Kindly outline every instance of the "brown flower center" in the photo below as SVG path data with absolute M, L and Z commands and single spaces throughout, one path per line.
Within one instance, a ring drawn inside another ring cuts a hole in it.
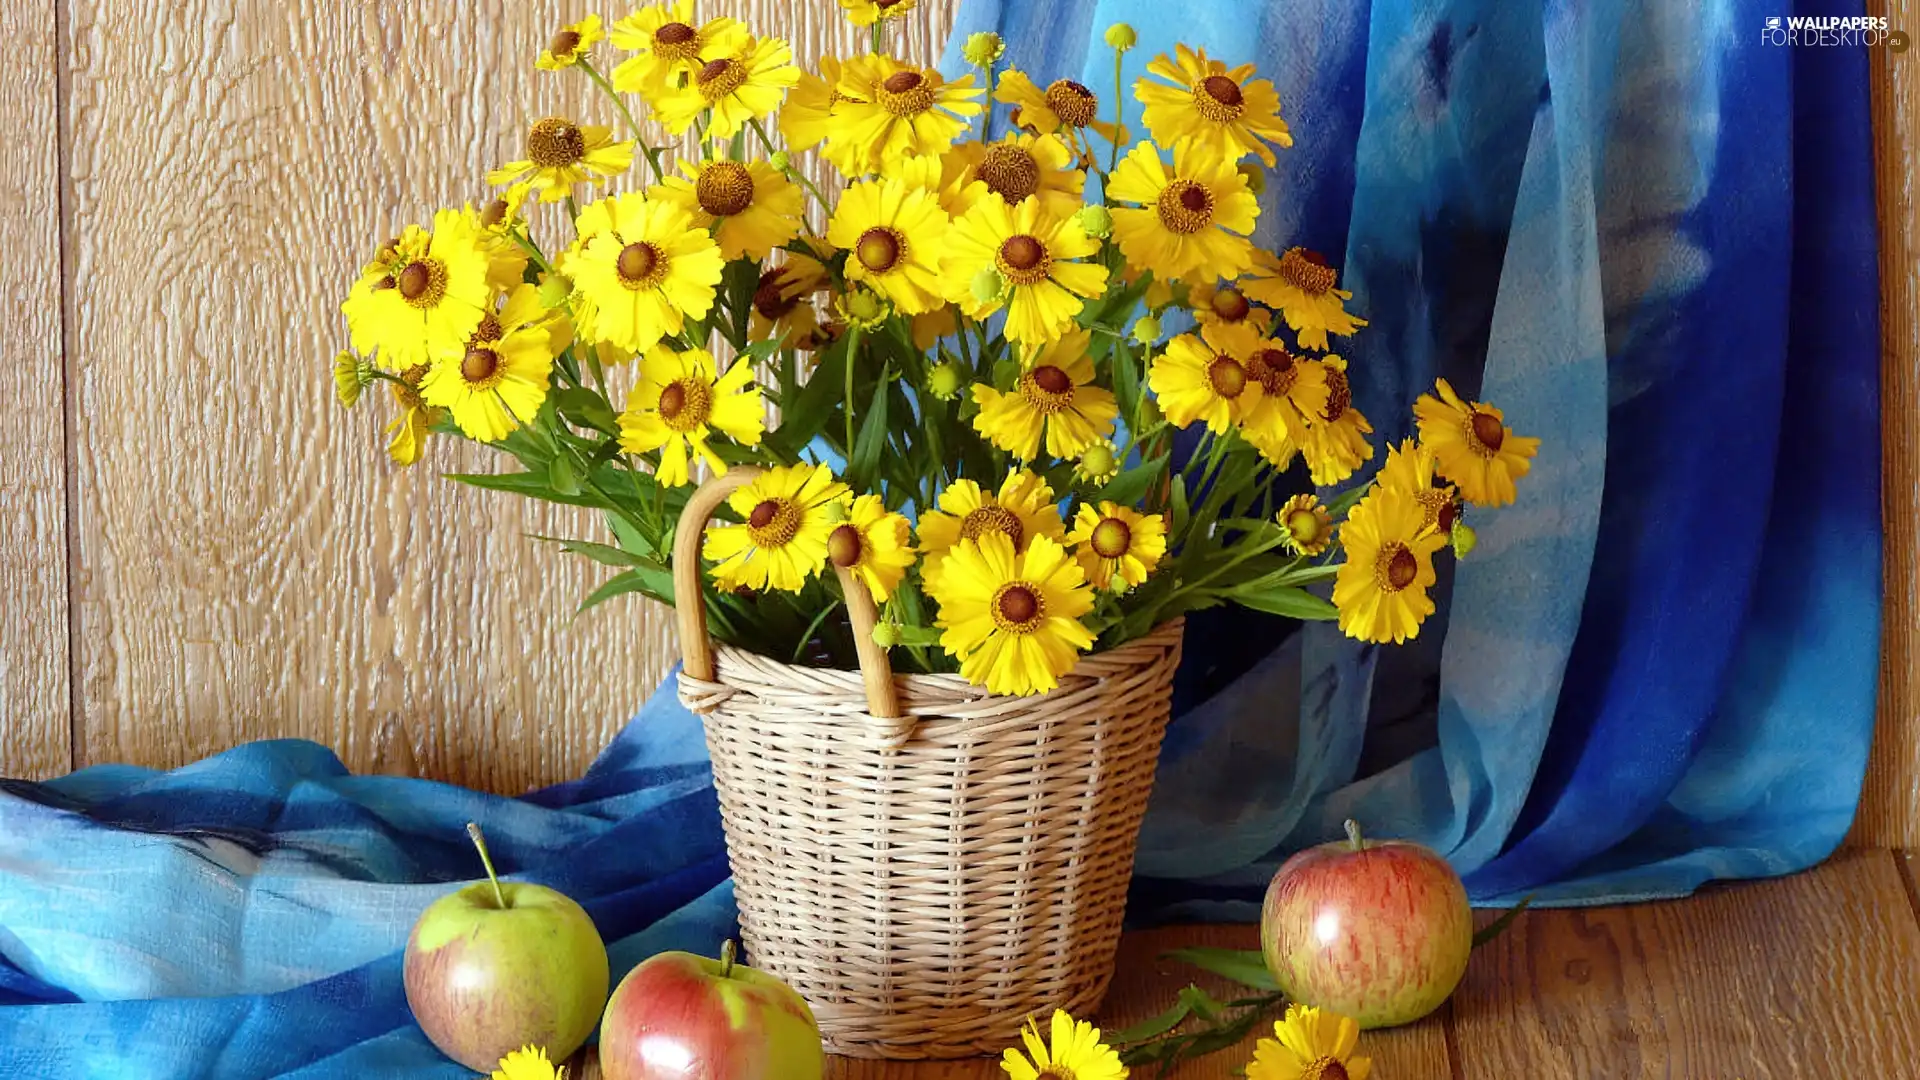
M 1031 152 L 1017 145 L 1002 143 L 989 148 L 976 171 L 976 175 L 988 188 L 1011 206 L 1038 192 L 1041 166 Z
M 1214 74 L 1203 80 L 1201 86 L 1206 95 L 1219 104 L 1230 107 L 1237 107 L 1242 104 L 1243 94 L 1240 85 L 1234 80 L 1224 75 Z
M 749 515 L 747 523 L 751 542 L 758 548 L 767 549 L 780 548 L 790 542 L 799 531 L 801 520 L 800 509 L 789 499 L 766 499 L 756 505 Z
M 1240 116 L 1244 99 L 1240 85 L 1231 78 L 1218 73 L 1207 77 L 1193 87 L 1192 98 L 1196 111 L 1207 121 L 1218 124 L 1230 123 Z
M 1048 278 L 1051 260 L 1043 244 L 1035 237 L 1023 234 L 1011 237 L 1001 245 L 997 258 L 997 267 L 1013 285 L 1031 285 Z
M 402 372 L 400 377 L 402 381 L 392 384 L 394 397 L 403 409 L 415 409 L 424 407 L 424 402 L 418 389 L 430 369 L 429 365 L 419 364 L 411 367 Z
M 1298 377 L 1298 370 L 1293 357 L 1281 347 L 1263 348 L 1255 353 L 1247 362 L 1247 373 L 1250 378 L 1260 383 L 1265 394 L 1270 397 L 1284 397 L 1292 388 Z
M 1229 400 L 1238 398 L 1245 390 L 1248 382 L 1247 370 L 1240 363 L 1231 357 L 1222 355 L 1215 358 L 1207 369 L 1207 376 L 1211 387 L 1218 396 Z
M 711 388 L 703 381 L 684 377 L 662 388 L 657 410 L 662 420 L 670 430 L 679 433 L 693 431 L 706 423 L 711 413 L 712 397 Z
M 783 280 L 786 268 L 778 267 L 764 272 L 760 277 L 753 298 L 753 304 L 757 312 L 769 321 L 776 321 L 790 313 L 799 305 L 799 294 L 787 295 Z
M 586 153 L 584 134 L 579 127 L 567 120 L 556 117 L 548 117 L 537 122 L 530 130 L 527 140 L 528 157 L 536 166 L 547 168 L 570 166 L 579 162 Z
M 983 506 L 970 512 L 963 520 L 961 526 L 962 539 L 977 540 L 987 534 L 997 532 L 1008 537 L 1016 549 L 1020 548 L 1024 539 L 1024 530 L 1019 518 L 1011 511 L 1001 506 Z
M 671 62 L 684 62 L 697 59 L 700 46 L 697 32 L 694 27 L 682 22 L 669 22 L 654 31 L 652 38 L 653 51 L 658 56 Z
M 1124 520 L 1110 517 L 1102 520 L 1095 527 L 1090 538 L 1091 545 L 1096 554 L 1105 559 L 1117 559 L 1127 554 L 1131 545 L 1131 530 Z
M 1214 292 L 1208 305 L 1214 315 L 1226 322 L 1235 323 L 1241 322 L 1248 318 L 1251 313 L 1251 305 L 1243 293 L 1232 287 L 1224 287 Z
M 1459 508 L 1449 488 L 1429 488 L 1416 494 L 1415 498 L 1423 511 L 1423 524 L 1434 527 L 1444 533 L 1450 533 L 1459 515 Z
M 1038 629 L 1045 616 L 1044 600 L 1036 587 L 1024 581 L 1013 581 L 1000 586 L 991 599 L 990 606 L 995 624 L 1000 630 L 1022 634 L 1030 633 Z
M 643 241 L 628 244 L 621 250 L 616 263 L 616 271 L 621 284 L 629 289 L 638 290 L 656 283 L 664 267 L 660 250 L 653 244 Z
M 1481 457 L 1491 458 L 1499 452 L 1504 442 L 1505 430 L 1500 420 L 1488 413 L 1474 409 L 1465 425 L 1470 448 Z
M 1050 365 L 1040 365 L 1020 377 L 1018 386 L 1023 398 L 1035 409 L 1047 417 L 1070 408 L 1073 404 L 1075 387 L 1070 376 L 1061 368 Z
M 1322 1056 L 1309 1063 L 1301 1074 L 1301 1080 L 1350 1080 L 1350 1074 L 1341 1062 L 1329 1056 Z
M 396 276 L 395 285 L 401 296 L 410 306 L 420 309 L 434 308 L 445 296 L 448 274 L 445 264 L 438 259 L 428 258 L 411 262 Z
M 469 342 L 469 348 L 482 343 L 499 341 L 505 334 L 501 323 L 493 313 L 485 313 L 470 337 Z
M 1340 420 L 1351 405 L 1352 395 L 1350 381 L 1344 371 L 1328 369 L 1326 375 L 1329 393 L 1328 400 L 1321 416 L 1325 422 L 1334 422 Z
M 472 348 L 465 353 L 460 368 L 462 377 L 466 382 L 476 384 L 483 383 L 492 378 L 498 371 L 501 365 L 499 354 L 491 349 Z
M 481 214 L 481 225 L 488 227 L 495 227 L 500 225 L 506 220 L 509 209 L 507 201 L 503 198 L 496 198 L 489 203 Z
M 1210 188 L 1186 179 L 1174 179 L 1160 194 L 1156 206 L 1160 220 L 1166 229 L 1179 235 L 1193 235 L 1213 224 L 1214 198 Z
M 579 33 L 571 29 L 563 29 L 554 35 L 548 46 L 549 53 L 558 58 L 563 58 L 569 55 L 580 46 L 582 39 Z
M 695 185 L 697 201 L 703 211 L 718 218 L 739 214 L 752 204 L 755 189 L 751 174 L 742 164 L 730 161 L 715 161 L 701 171 Z
M 874 273 L 885 273 L 892 270 L 902 261 L 904 254 L 903 236 L 896 230 L 882 226 L 867 229 L 856 242 L 855 255 L 863 267 Z
M 1404 543 L 1392 541 L 1382 546 L 1376 557 L 1374 571 L 1377 586 L 1384 591 L 1396 593 L 1409 587 L 1417 577 L 1419 566 L 1417 558 Z
M 1319 296 L 1327 294 L 1333 287 L 1337 278 L 1336 273 L 1318 253 L 1302 248 L 1291 248 L 1282 256 L 1277 275 L 1285 282 L 1309 296 Z
M 709 102 L 716 101 L 731 94 L 746 82 L 749 72 L 745 65 L 732 58 L 721 58 L 706 63 L 695 78 L 702 96 Z
M 935 103 L 935 95 L 925 75 L 917 70 L 910 69 L 893 72 L 876 87 L 878 101 L 888 112 L 901 117 L 914 117 L 931 109 Z
M 1053 1064 L 1036 1074 L 1036 1080 L 1077 1080 L 1073 1071 L 1062 1065 Z
M 1092 124 L 1097 117 L 1098 105 L 1096 96 L 1084 85 L 1074 81 L 1062 79 L 1051 83 L 1044 92 L 1047 106 L 1058 116 L 1061 121 L 1071 127 L 1082 128 Z
M 834 565 L 841 568 L 850 568 L 856 566 L 861 560 L 864 547 L 863 540 L 858 529 L 850 523 L 838 525 L 829 535 L 827 545 L 828 556 Z

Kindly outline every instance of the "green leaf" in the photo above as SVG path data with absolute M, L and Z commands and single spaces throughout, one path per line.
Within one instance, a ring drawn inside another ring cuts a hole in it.
M 554 490 L 547 475 L 527 472 L 496 474 L 443 474 L 446 479 L 484 489 L 506 492 L 568 505 L 594 507 L 601 505 L 598 500 L 578 493 L 568 494 Z
M 579 496 L 582 489 L 577 471 L 570 455 L 564 453 L 553 458 L 549 466 L 549 483 L 555 491 L 563 495 L 572 496 Z
M 1339 610 L 1330 602 L 1296 586 L 1284 585 L 1265 585 L 1255 582 L 1225 591 L 1223 595 L 1235 603 L 1256 610 L 1303 620 L 1320 621 L 1336 619 Z
M 1225 1007 L 1197 985 L 1190 984 L 1179 992 L 1179 1000 L 1190 1008 L 1192 1012 L 1208 1022 L 1213 1022 L 1221 1016 Z
M 562 552 L 581 555 L 605 566 L 627 568 L 646 564 L 646 559 L 613 546 L 586 541 L 568 540 L 542 536 L 536 538 L 560 544 Z
M 1262 990 L 1277 991 L 1279 986 L 1269 971 L 1259 950 L 1237 950 L 1209 947 L 1190 947 L 1163 953 L 1163 957 L 1187 963 L 1240 984 Z
M 608 512 L 605 516 L 610 529 L 614 534 L 622 549 L 634 555 L 646 556 L 655 554 L 657 549 L 633 524 L 620 514 Z
M 1166 1011 L 1125 1029 L 1108 1033 L 1107 1041 L 1112 1045 L 1118 1046 L 1145 1041 L 1171 1031 L 1191 1014 L 1192 1008 L 1182 991 L 1180 999 Z
M 1190 513 L 1185 476 L 1176 473 L 1170 478 L 1172 518 L 1171 525 L 1168 531 L 1171 537 L 1185 536 Z
M 598 588 L 585 599 L 575 613 L 576 617 L 615 597 L 645 590 L 645 581 L 636 570 L 629 570 L 616 576 Z
M 856 335 L 850 334 L 821 352 L 819 365 L 800 389 L 790 408 L 784 410 L 780 426 L 768 439 L 783 458 L 793 458 L 826 427 L 844 392 L 843 383 L 850 343 Z
M 606 400 L 596 391 L 583 387 L 566 387 L 558 390 L 554 396 L 560 415 L 575 425 L 595 430 L 610 436 L 618 434 L 618 423 L 616 414 Z
M 884 374 L 876 384 L 873 395 L 855 439 L 848 463 L 848 482 L 857 491 L 870 490 L 873 486 L 874 475 L 887 442 L 889 410 L 888 390 L 892 380 Z
M 902 625 L 897 628 L 901 645 L 919 647 L 934 646 L 939 644 L 943 632 L 936 628 L 913 625 Z
M 1476 949 L 1493 941 L 1510 928 L 1513 923 L 1521 913 L 1528 909 L 1534 897 L 1530 894 L 1513 907 L 1506 911 L 1493 922 L 1477 931 L 1472 937 L 1472 948 Z
M 1109 500 L 1122 505 L 1132 507 L 1139 506 L 1153 487 L 1167 472 L 1168 460 L 1166 455 L 1161 455 L 1125 470 L 1113 478 L 1095 497 L 1100 500 Z

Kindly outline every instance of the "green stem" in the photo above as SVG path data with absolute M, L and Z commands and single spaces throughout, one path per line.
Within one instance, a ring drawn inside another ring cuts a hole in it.
M 553 272 L 553 267 L 538 248 L 522 233 L 516 230 L 510 230 L 506 233 L 517 245 L 523 249 L 540 268 L 549 272 Z
M 862 332 L 860 328 L 854 327 L 849 330 L 848 347 L 845 363 L 844 386 L 845 396 L 843 406 L 846 418 L 845 452 L 850 466 L 855 441 L 854 393 L 855 377 L 855 368 Z
M 1120 143 L 1119 132 L 1123 125 L 1124 104 L 1123 89 L 1123 53 L 1116 49 L 1114 70 L 1115 74 L 1115 95 L 1114 99 L 1115 117 L 1115 136 L 1111 145 L 1108 171 L 1109 175 L 1116 169 Z
M 506 910 L 509 906 L 505 898 L 480 827 L 474 822 L 468 822 L 466 828 L 468 833 L 477 850 L 492 887 L 498 905 L 501 910 Z
M 730 978 L 735 964 L 737 947 L 733 939 L 729 938 L 723 943 L 720 960 L 721 965 L 720 978 L 725 979 Z
M 609 81 L 589 62 L 583 58 L 578 64 L 608 96 L 626 124 L 630 135 L 644 154 L 658 182 L 665 180 L 659 149 L 648 144 L 644 139 L 640 126 Z
M 1363 838 L 1359 824 L 1353 819 L 1345 819 L 1344 828 L 1351 850 L 1356 853 L 1366 850 L 1367 845 Z

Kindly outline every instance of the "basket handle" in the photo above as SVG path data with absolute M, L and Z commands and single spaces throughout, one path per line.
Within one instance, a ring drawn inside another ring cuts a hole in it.
M 704 482 L 691 496 L 676 525 L 673 555 L 674 594 L 679 636 L 684 670 L 698 680 L 713 681 L 716 672 L 713 648 L 707 629 L 701 582 L 700 550 L 704 533 L 714 512 L 734 491 L 762 475 L 760 468 L 740 465 Z M 847 569 L 836 567 L 850 620 L 870 714 L 879 719 L 896 719 L 902 716 L 887 650 L 873 640 L 879 612 L 869 589 Z

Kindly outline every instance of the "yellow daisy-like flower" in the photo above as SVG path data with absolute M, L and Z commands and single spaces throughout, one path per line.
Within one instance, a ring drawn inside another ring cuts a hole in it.
M 955 146 L 947 153 L 947 170 L 957 182 L 960 213 L 970 208 L 985 195 L 995 195 L 1010 208 L 1030 197 L 1038 200 L 1044 213 L 1053 218 L 1070 218 L 1083 208 L 1085 174 L 1075 167 L 1075 157 L 1058 135 L 1037 135 L 1016 131 L 993 143 L 965 142 Z
M 1067 79 L 1056 80 L 1043 89 L 1021 70 L 1011 68 L 998 76 L 993 101 L 1014 106 L 1012 120 L 1015 125 L 1041 135 L 1065 131 L 1069 138 L 1079 138 L 1084 131 L 1090 130 L 1109 142 L 1117 144 L 1128 140 L 1125 129 L 1099 119 L 1100 107 L 1097 95 L 1083 84 Z
M 800 234 L 804 209 L 802 190 L 762 160 L 744 164 L 727 160 L 708 160 L 694 165 L 682 160 L 679 165 L 685 176 L 671 176 L 648 192 L 652 199 L 676 203 L 687 209 L 696 228 L 709 228 L 718 222 L 714 235 L 724 257 L 729 260 L 746 258 L 758 262 Z
M 1204 327 L 1199 337 L 1187 333 L 1174 339 L 1151 363 L 1148 381 L 1162 411 L 1170 421 L 1181 429 L 1202 421 L 1215 436 L 1225 433 L 1245 412 L 1262 391 L 1249 376 L 1245 360 L 1261 347 L 1260 340 L 1249 327 L 1218 324 Z
M 1376 477 L 1378 484 L 1399 488 L 1413 495 L 1422 507 L 1426 524 L 1449 536 L 1459 516 L 1460 509 L 1454 487 L 1450 485 L 1437 485 L 1435 478 L 1436 457 L 1432 449 L 1408 438 L 1397 447 L 1389 447 L 1386 460 Z
M 997 198 L 983 199 L 955 223 L 946 245 L 945 272 L 951 285 L 949 296 L 978 321 L 1005 307 L 1008 314 L 1004 335 L 1016 344 L 1037 345 L 1056 340 L 1072 326 L 1085 305 L 1083 299 L 1102 295 L 1109 276 L 1105 266 L 1075 261 L 1097 255 L 1101 243 L 1087 236 L 1076 218 L 1047 216 L 1038 198 L 1030 196 L 1014 208 Z M 983 301 L 970 286 L 976 275 L 989 268 L 996 269 L 1009 286 L 1001 296 Z
M 1152 271 L 1157 278 L 1179 278 L 1202 282 L 1236 278 L 1250 267 L 1253 249 L 1245 234 L 1251 232 L 1259 213 L 1258 203 L 1232 162 L 1212 157 L 1189 142 L 1178 145 L 1170 173 L 1156 148 L 1145 142 L 1136 145 L 1112 173 L 1110 192 L 1115 199 L 1144 205 L 1112 209 L 1114 236 L 1129 262 L 1138 269 Z
M 353 349 L 364 356 L 375 356 L 390 371 L 431 362 L 434 352 L 462 344 L 490 310 L 494 291 L 492 258 L 465 214 L 457 210 L 441 210 L 435 215 L 432 233 L 410 224 L 399 237 L 384 246 L 353 286 L 342 308 L 348 319 Z
M 878 495 L 863 495 L 854 499 L 845 519 L 829 535 L 827 543 L 828 559 L 834 566 L 851 571 L 865 585 L 876 601 L 885 602 L 916 559 L 909 524 L 904 516 L 887 510 Z
M 1345 370 L 1345 362 L 1337 356 L 1329 356 L 1323 361 L 1296 360 L 1300 364 L 1318 363 L 1322 367 L 1327 388 L 1327 403 L 1318 415 L 1310 415 L 1306 437 L 1299 447 L 1308 464 L 1313 482 L 1321 487 L 1336 484 L 1350 477 L 1364 461 L 1372 460 L 1374 449 L 1365 437 L 1373 430 L 1365 416 L 1353 407 L 1351 385 Z
M 605 37 L 601 18 L 596 13 L 580 21 L 563 27 L 555 33 L 536 61 L 536 67 L 545 70 L 561 70 L 574 66 L 586 57 L 592 46 Z
M 726 462 L 707 445 L 715 429 L 743 445 L 757 446 L 765 430 L 765 410 L 760 391 L 753 384 L 751 364 L 738 360 L 719 376 L 715 359 L 705 348 L 678 352 L 657 345 L 640 360 L 640 380 L 631 390 L 619 422 L 621 450 L 636 454 L 661 451 L 657 480 L 669 488 L 689 484 L 691 459 L 703 459 L 716 476 L 727 472 Z
M 527 137 L 527 159 L 512 162 L 487 174 L 488 183 L 499 187 L 529 180 L 542 202 L 555 203 L 565 200 L 579 183 L 605 184 L 610 178 L 625 172 L 631 166 L 635 149 L 634 140 L 613 141 L 609 127 L 576 124 L 562 117 L 545 117 L 532 126 Z
M 1284 1020 L 1275 1023 L 1273 1039 L 1262 1038 L 1256 1045 L 1255 1056 L 1246 1069 L 1248 1080 L 1320 1080 L 1343 1076 L 1348 1080 L 1367 1080 L 1372 1063 L 1369 1058 L 1355 1056 L 1359 1033 L 1358 1025 L 1353 1019 L 1323 1010 L 1290 1003 Z
M 775 589 L 796 592 L 826 565 L 829 535 L 844 517 L 843 504 L 850 492 L 826 467 L 803 464 L 774 468 L 729 495 L 729 504 L 743 522 L 709 529 L 703 544 L 704 557 L 713 562 L 714 579 L 725 589 Z
M 971 74 L 949 83 L 934 69 L 915 66 L 884 55 L 867 55 L 845 61 L 836 89 L 840 100 L 831 107 L 831 140 L 848 148 L 843 170 L 853 174 L 877 172 L 883 164 L 906 155 L 936 156 L 945 152 L 982 109 Z
M 745 26 L 733 18 L 716 18 L 696 25 L 694 21 L 694 0 L 681 1 L 640 9 L 613 24 L 610 40 L 615 47 L 635 53 L 616 67 L 609 78 L 615 90 L 640 94 L 652 105 L 672 86 L 677 75 L 695 73 L 702 65 L 702 57 L 729 55 L 750 36 Z
M 1036 1025 L 1030 1020 L 1022 1035 L 1026 1051 L 1024 1055 L 1016 1048 L 1006 1049 L 1001 1067 L 1012 1080 L 1126 1080 L 1130 1070 L 1120 1062 L 1117 1052 L 1101 1042 L 1101 1031 L 1085 1021 L 1076 1021 L 1063 1010 L 1055 1010 L 1051 1022 L 1051 1046 L 1043 1043 Z
M 537 287 L 524 283 L 507 296 L 499 313 L 488 313 L 463 346 L 439 351 L 421 385 L 421 395 L 428 404 L 448 410 L 463 433 L 481 442 L 496 442 L 533 419 L 546 397 L 554 356 L 570 341 L 571 327 L 564 319 L 552 320 L 550 311 L 539 302 Z
M 1279 309 L 1289 326 L 1295 330 L 1301 347 L 1325 352 L 1329 347 L 1328 333 L 1349 337 L 1368 322 L 1346 313 L 1343 302 L 1352 298 L 1351 292 L 1335 288 L 1337 274 L 1319 254 L 1296 246 L 1277 258 L 1265 250 L 1254 252 L 1252 273 L 1241 286 L 1249 297 Z
M 1417 636 L 1421 623 L 1436 609 L 1427 592 L 1436 579 L 1432 556 L 1449 542 L 1447 535 L 1425 524 L 1424 511 L 1412 494 L 1396 487 L 1376 487 L 1349 512 L 1338 533 L 1345 557 L 1332 590 L 1341 630 L 1353 638 L 1376 643 L 1400 643 Z
M 1145 105 L 1142 118 L 1154 140 L 1167 147 L 1187 139 L 1209 157 L 1233 164 L 1251 152 L 1270 168 L 1277 160 L 1267 142 L 1288 148 L 1294 143 L 1286 124 L 1279 116 L 1280 98 L 1269 80 L 1251 78 L 1256 68 L 1251 63 L 1232 68 L 1182 44 L 1171 59 L 1163 53 L 1147 65 L 1147 72 L 1175 84 L 1171 85 L 1143 77 L 1134 84 L 1134 95 Z
M 851 24 L 860 27 L 868 27 L 881 20 L 899 18 L 915 8 L 919 0 L 840 0 L 840 5 Z
M 921 513 L 918 524 L 918 537 L 925 562 L 923 577 L 930 587 L 940 574 L 944 555 L 964 540 L 976 540 L 988 533 L 1000 533 L 1008 538 L 1017 552 L 1022 552 L 1033 539 L 1043 536 L 1064 543 L 1065 531 L 1051 486 L 1039 475 L 1022 470 L 1011 471 L 995 494 L 989 494 L 971 479 L 956 480 L 937 496 L 935 509 Z
M 764 118 L 780 106 L 784 93 L 799 81 L 799 69 L 793 65 L 789 43 L 777 38 L 756 39 L 749 37 L 740 42 L 731 52 L 702 54 L 705 60 L 685 87 L 663 93 L 655 104 L 655 115 L 675 136 L 686 132 L 696 117 L 711 108 L 712 112 L 706 136 L 715 141 L 729 140 L 752 121 Z
M 1505 506 L 1516 500 L 1515 479 L 1528 473 L 1541 439 L 1517 436 L 1504 423 L 1503 412 L 1493 406 L 1461 399 L 1445 379 L 1438 379 L 1439 398 L 1423 393 L 1414 406 L 1420 441 L 1436 455 L 1438 472 L 1456 484 L 1467 501 L 1482 506 Z
M 481 227 L 502 234 L 525 228 L 525 203 L 534 188 L 533 181 L 527 180 L 509 186 L 493 198 L 479 211 L 478 222 Z M 519 250 L 517 245 L 511 245 L 515 251 Z
M 1329 392 L 1324 365 L 1291 355 L 1277 340 L 1265 339 L 1245 359 L 1246 374 L 1259 392 L 1248 397 L 1242 420 L 1242 434 L 1277 468 L 1286 469 L 1307 438 L 1311 420 L 1326 409 Z
M 429 365 L 420 363 L 399 374 L 400 382 L 391 383 L 393 396 L 402 411 L 386 428 L 392 435 L 387 448 L 390 459 L 403 466 L 415 464 L 422 455 L 431 429 L 443 419 L 445 411 L 424 402 L 418 389 L 429 370 Z
M 607 342 L 636 353 L 650 349 L 664 337 L 681 333 L 687 318 L 702 319 L 711 308 L 726 263 L 711 235 L 694 227 L 686 209 L 670 202 L 650 200 L 637 193 L 625 193 L 589 205 L 578 218 L 580 237 L 562 257 L 560 269 L 572 278 L 576 288 L 575 311 L 584 339 Z
M 1083 504 L 1078 511 L 1068 541 L 1075 546 L 1075 556 L 1093 589 L 1120 591 L 1143 583 L 1167 551 L 1166 518 L 1160 514 L 1145 515 L 1110 501 L 1101 501 L 1097 507 Z
M 818 62 L 819 74 L 803 71 L 777 116 L 778 124 L 791 152 L 798 153 L 822 144 L 821 156 L 846 175 L 859 175 L 861 161 L 852 144 L 843 136 L 847 125 L 835 121 L 834 107 L 847 99 L 841 93 L 843 66 L 837 57 L 823 55 Z
M 1032 366 L 1020 374 L 1012 390 L 1003 393 L 987 385 L 974 384 L 971 393 L 980 410 L 973 420 L 975 428 L 997 447 L 1025 461 L 1037 458 L 1044 438 L 1047 455 L 1063 459 L 1073 459 L 1112 433 L 1119 410 L 1113 393 L 1092 384 L 1095 370 L 1088 354 L 1091 332 L 1076 328 L 1037 356 Z
M 829 277 L 822 263 L 807 256 L 789 254 L 786 263 L 766 270 L 760 275 L 752 300 L 753 309 L 749 329 L 749 339 L 754 341 L 779 340 L 782 348 L 805 348 L 814 344 L 820 331 L 819 314 L 809 298 L 828 287 Z
M 526 1046 L 503 1057 L 491 1075 L 491 1080 L 565 1080 L 566 1071 L 564 1066 L 555 1066 L 548 1058 L 544 1048 Z
M 946 285 L 941 276 L 942 249 L 951 223 L 933 195 L 925 190 L 910 188 L 900 180 L 855 182 L 845 190 L 828 226 L 827 241 L 852 253 L 845 264 L 848 280 L 864 283 L 909 315 L 933 311 L 943 304 Z
M 1276 514 L 1276 520 L 1283 530 L 1283 546 L 1296 555 L 1315 557 L 1325 552 L 1333 538 L 1333 527 L 1329 511 L 1314 494 L 1302 494 L 1291 497 Z
M 936 620 L 944 650 L 960 661 L 962 676 L 996 694 L 1021 695 L 1043 693 L 1057 687 L 1059 677 L 1072 670 L 1080 653 L 1092 645 L 1095 637 L 1078 620 L 1093 608 L 1093 594 L 1080 567 L 1057 541 L 1045 536 L 1034 537 L 1022 553 L 1004 533 L 992 530 L 973 540 L 964 540 L 946 553 L 943 572 L 928 586 L 939 608 Z
M 1252 304 L 1241 290 L 1230 284 L 1196 283 L 1190 287 L 1187 303 L 1195 322 L 1203 326 L 1218 323 L 1248 325 L 1264 337 L 1271 328 L 1273 314 L 1269 309 Z

